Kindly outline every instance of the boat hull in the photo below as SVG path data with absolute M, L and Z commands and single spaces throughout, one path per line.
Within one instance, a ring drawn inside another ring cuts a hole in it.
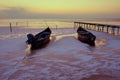
M 26 43 L 31 45 L 31 49 L 36 49 L 44 47 L 50 42 L 50 39 L 51 31 L 49 27 L 47 28 L 43 31 L 39 33 L 34 36 L 35 35 L 29 34 L 27 35 L 28 39 L 26 42 Z
M 78 35 L 78 40 L 79 40 L 84 43 L 86 43 L 92 46 L 95 46 L 95 42 L 96 36 L 94 35 L 90 32 L 89 32 L 86 30 L 80 27 L 79 27 L 77 31 Z
M 31 49 L 36 49 L 45 47 L 50 41 L 50 35 L 47 36 L 43 39 L 39 39 L 35 41 L 31 44 Z
M 90 40 L 89 38 L 79 35 L 78 36 L 78 40 L 79 40 L 84 43 L 86 43 L 92 46 L 95 46 L 95 41 L 94 40 Z

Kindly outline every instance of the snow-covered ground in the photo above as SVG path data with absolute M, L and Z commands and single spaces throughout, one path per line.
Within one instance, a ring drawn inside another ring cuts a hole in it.
M 11 34 L 8 27 L 1 27 L 0 30 L 0 80 L 120 80 L 120 36 L 115 36 L 104 33 L 94 31 L 90 31 L 96 35 L 97 39 L 96 40 L 96 46 L 92 47 L 77 40 L 77 36 L 76 32 L 77 31 L 72 28 L 70 28 L 52 29 L 51 42 L 44 48 L 32 51 L 30 50 L 30 46 L 26 45 L 25 41 L 27 40 L 26 36 L 29 32 L 35 34 L 43 30 L 41 27 L 41 29 L 37 28 L 35 29 L 29 28 L 31 29 L 23 28 L 13 28 L 13 32 Z

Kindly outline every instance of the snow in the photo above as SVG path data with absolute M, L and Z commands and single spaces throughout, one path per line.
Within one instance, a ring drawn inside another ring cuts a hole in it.
M 12 33 L 10 33 L 7 27 L 1 27 L 0 30 L 0 75 L 1 73 L 0 78 L 2 80 L 79 80 L 94 75 L 105 75 L 112 76 L 116 77 L 120 79 L 119 74 L 120 76 L 120 38 L 119 36 L 115 36 L 104 33 L 94 31 L 90 31 L 96 35 L 97 39 L 96 40 L 96 46 L 92 47 L 77 40 L 77 38 L 76 29 L 70 28 L 64 28 L 56 29 L 52 28 L 52 32 L 51 39 L 50 43 L 44 48 L 32 51 L 30 50 L 30 46 L 26 45 L 25 41 L 27 40 L 26 35 L 31 32 L 31 33 L 35 34 L 44 29 L 42 28 L 36 29 L 28 28 L 14 28 L 14 29 Z

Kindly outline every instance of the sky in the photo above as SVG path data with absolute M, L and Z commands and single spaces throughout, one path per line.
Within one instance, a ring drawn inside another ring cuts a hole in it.
M 12 19 L 10 18 L 120 18 L 120 4 L 119 6 L 120 0 L 1 0 L 0 3 L 0 19 L 8 18 Z

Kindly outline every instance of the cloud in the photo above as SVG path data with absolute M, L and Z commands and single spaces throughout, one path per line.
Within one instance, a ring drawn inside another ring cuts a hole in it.
M 1 19 L 5 18 L 6 20 L 6 18 L 13 19 L 20 19 L 33 18 L 64 18 L 67 17 L 65 18 L 69 17 L 71 17 L 66 15 L 60 14 L 56 14 L 42 13 L 43 12 L 39 13 L 31 12 L 24 8 L 8 7 L 6 8 L 5 9 L 0 11 L 0 17 Z
M 12 7 L 9 7 L 5 8 L 5 9 L 0 11 L 0 18 L 20 18 L 18 17 L 26 16 L 27 12 L 24 8 L 18 8 Z
M 118 18 L 119 17 L 120 19 L 120 16 L 119 15 L 111 14 L 54 14 L 46 13 L 42 13 L 42 10 L 41 13 L 39 13 L 31 12 L 24 8 L 12 7 L 8 7 L 2 10 L 0 10 L 0 19 L 30 19 L 35 18 L 33 19 L 37 18 L 35 19 L 40 18 L 48 18 L 46 19 L 50 18 L 54 19 L 52 18 L 95 18 L 97 17 L 100 18 L 98 17 L 102 18 L 100 17 L 106 18 L 104 17 L 108 18 L 111 17 L 109 18 L 114 17 Z

